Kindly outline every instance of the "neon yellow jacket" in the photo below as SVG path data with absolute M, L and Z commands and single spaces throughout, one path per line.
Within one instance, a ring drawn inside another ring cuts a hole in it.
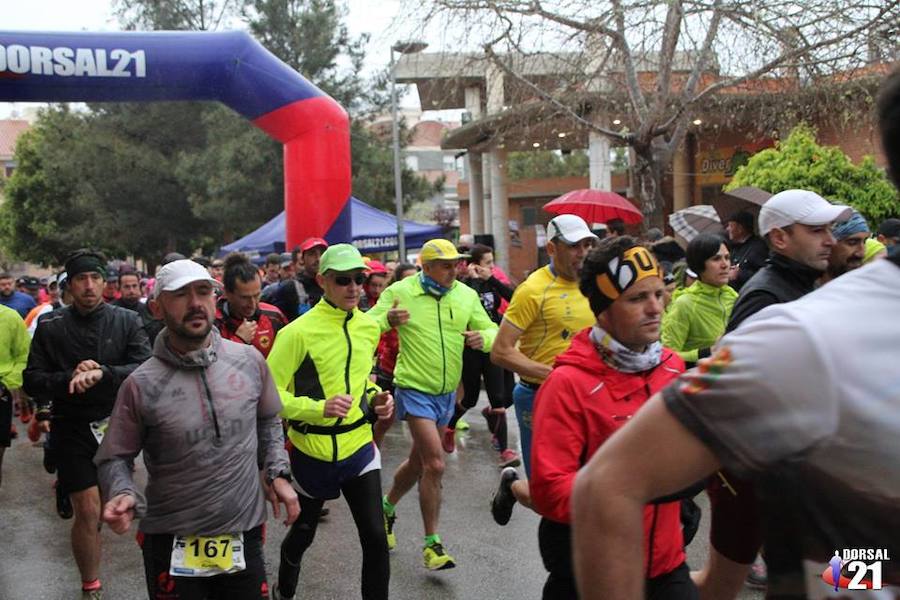
M 380 334 L 379 328 L 375 321 L 358 309 L 348 312 L 335 307 L 324 298 L 309 311 L 279 331 L 267 360 L 283 405 L 281 416 L 289 421 L 288 437 L 299 451 L 318 460 L 334 462 L 346 459 L 372 440 L 371 422 L 374 418 L 370 403 L 380 388 L 368 380 Z M 339 394 L 350 394 L 355 400 L 346 418 L 324 418 L 325 400 Z
M 697 362 L 700 357 L 700 351 L 711 348 L 725 331 L 733 306 L 739 294 L 727 284 L 717 288 L 698 280 L 672 300 L 662 318 L 661 340 L 663 345 L 677 352 L 685 362 Z
M 23 383 L 23 372 L 26 366 L 30 347 L 30 339 L 23 320 L 18 312 L 0 304 L 0 382 L 10 390 L 22 387 Z
M 485 311 L 478 295 L 473 289 L 458 281 L 454 282 L 449 292 L 439 299 L 425 292 L 418 277 L 407 278 L 393 284 L 383 291 L 375 307 L 366 313 L 378 322 L 383 332 L 390 329 L 386 315 L 397 298 L 400 307 L 410 312 L 409 322 L 397 328 L 400 344 L 400 351 L 394 373 L 395 386 L 435 395 L 453 392 L 458 385 L 462 371 L 462 356 L 465 340 L 462 331 L 480 331 L 484 340 L 483 352 L 489 353 L 498 329 Z

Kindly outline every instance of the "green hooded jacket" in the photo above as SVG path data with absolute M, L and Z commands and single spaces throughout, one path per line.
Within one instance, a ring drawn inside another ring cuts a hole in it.
M 389 330 L 387 314 L 397 299 L 399 308 L 406 309 L 410 315 L 409 321 L 397 328 L 400 344 L 400 351 L 394 374 L 395 386 L 434 395 L 450 393 L 457 388 L 462 372 L 462 357 L 465 339 L 462 333 L 466 331 L 480 331 L 484 341 L 483 352 L 489 353 L 498 329 L 485 311 L 478 295 L 473 289 L 458 281 L 454 282 L 448 293 L 440 298 L 425 292 L 417 275 L 394 283 L 383 291 L 375 307 L 366 314 L 378 321 L 382 332 Z
M 0 382 L 10 390 L 21 388 L 23 384 L 23 372 L 26 366 L 30 347 L 30 340 L 23 320 L 16 311 L 0 304 L 0 334 L 2 341 L 0 345 Z
M 724 333 L 738 293 L 729 286 L 715 287 L 698 280 L 672 300 L 662 319 L 661 341 L 664 346 L 676 351 L 685 362 L 696 362 L 707 355 L 709 350 Z

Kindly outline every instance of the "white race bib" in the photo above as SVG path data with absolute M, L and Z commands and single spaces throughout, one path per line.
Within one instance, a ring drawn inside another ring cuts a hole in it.
M 169 575 L 187 577 L 207 577 L 243 571 L 246 567 L 243 549 L 243 533 L 209 537 L 195 536 L 174 536 Z

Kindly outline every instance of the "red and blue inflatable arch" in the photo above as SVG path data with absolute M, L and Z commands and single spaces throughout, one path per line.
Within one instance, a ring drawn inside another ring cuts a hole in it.
M 331 241 L 350 241 L 350 165 L 349 120 L 344 108 L 264 48 L 246 32 L 155 32 L 73 33 L 0 31 L 0 101 L 104 102 L 177 101 L 198 100 L 219 101 L 235 110 L 284 146 L 286 245 L 290 249 L 309 236 L 325 237 Z

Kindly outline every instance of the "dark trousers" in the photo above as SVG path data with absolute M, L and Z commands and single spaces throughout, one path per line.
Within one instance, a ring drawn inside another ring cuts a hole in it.
M 211 577 L 191 577 L 173 576 L 169 574 L 174 535 L 164 534 L 149 534 L 142 536 L 141 543 L 143 554 L 148 596 L 150 600 L 253 600 L 268 599 L 269 595 L 263 552 L 264 525 L 261 525 L 244 533 L 244 553 L 246 568 L 238 573 L 218 575 Z
M 348 504 L 357 529 L 363 553 L 361 586 L 362 598 L 366 600 L 384 600 L 388 599 L 390 568 L 386 535 L 384 527 L 380 475 L 380 470 L 375 470 L 349 480 L 341 486 L 341 491 Z M 311 498 L 299 494 L 301 512 L 298 519 L 292 526 L 281 547 L 281 562 L 279 568 L 279 591 L 282 596 L 290 597 L 294 595 L 298 584 L 301 560 L 305 551 L 313 542 L 319 520 L 319 516 L 324 500 Z
M 544 565 L 549 574 L 544 586 L 542 598 L 546 600 L 569 600 L 578 598 L 572 561 L 570 526 L 542 518 L 539 527 L 539 548 Z M 687 565 L 683 562 L 679 567 L 669 572 L 646 581 L 645 586 L 646 590 L 645 595 L 646 600 L 698 600 L 698 592 L 691 579 Z M 596 568 L 604 568 L 601 564 Z
M 454 430 L 458 420 L 471 408 L 477 404 L 483 379 L 491 409 L 506 408 L 512 406 L 512 392 L 515 382 L 512 372 L 492 363 L 489 354 L 467 348 L 463 351 L 463 368 L 462 373 L 463 395 L 448 426 Z M 508 448 L 506 414 L 496 414 L 486 409 L 483 413 L 488 423 L 489 430 L 496 436 L 502 450 Z

